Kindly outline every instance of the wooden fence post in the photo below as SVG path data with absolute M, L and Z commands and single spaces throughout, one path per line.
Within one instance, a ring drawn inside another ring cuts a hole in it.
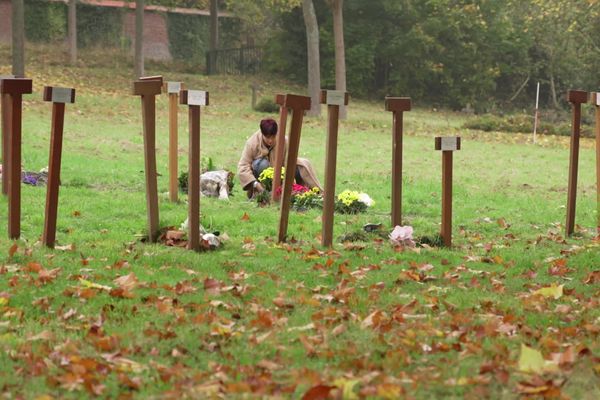
M 156 145 L 155 96 L 160 94 L 163 84 L 161 75 L 154 77 L 144 77 L 133 83 L 133 94 L 141 96 L 143 127 L 145 168 L 146 194 L 148 225 L 148 234 L 149 242 L 153 243 L 157 241 L 159 230 L 159 217 L 156 160 Z
M 459 150 L 461 146 L 461 137 L 435 137 L 435 150 L 442 150 L 442 212 L 441 235 L 445 247 L 452 247 L 452 190 L 453 168 L 453 152 Z
M 48 169 L 48 179 L 46 201 L 44 228 L 42 238 L 43 245 L 53 249 L 55 244 L 58 205 L 61 162 L 65 107 L 65 103 L 74 103 L 75 99 L 75 89 L 71 88 L 54 87 L 44 86 L 43 99 L 45 101 L 52 102 L 52 122 L 50 146 Z
M 402 166 L 403 144 L 403 112 L 411 110 L 411 99 L 407 97 L 385 97 L 385 105 L 386 111 L 391 111 L 393 114 L 393 144 L 392 167 L 392 191 L 391 202 L 392 206 L 391 213 L 391 217 L 392 227 L 402 224 Z
M 275 151 L 275 158 L 274 173 L 272 187 L 271 199 L 274 203 L 279 200 L 282 194 L 277 194 L 278 189 L 281 187 L 281 172 L 285 151 L 285 145 L 287 122 L 288 109 L 285 106 L 285 95 L 281 94 L 276 94 L 275 101 L 280 107 L 279 129 L 278 130 Z
M 328 129 L 326 147 L 325 174 L 324 193 L 322 219 L 322 235 L 321 242 L 322 246 L 331 247 L 333 240 L 333 231 L 335 200 L 336 170 L 338 133 L 340 106 L 347 106 L 349 97 L 348 92 L 328 90 L 322 90 L 321 95 L 321 104 L 328 104 Z
M 6 176 L 3 170 L 3 179 L 8 179 L 8 235 L 10 239 L 18 239 L 20 235 L 21 195 L 21 153 L 22 131 L 22 95 L 32 93 L 32 79 L 14 78 L 12 79 L 3 79 L 0 83 L 0 93 L 3 97 L 6 95 L 10 104 L 10 116 L 8 140 L 8 170 Z
M 188 249 L 196 251 L 200 250 L 200 238 L 199 234 L 200 220 L 200 119 L 201 106 L 205 106 L 209 104 L 209 93 L 204 91 L 196 90 L 182 90 L 180 97 L 181 104 L 187 104 L 189 108 L 189 145 L 188 180 L 188 225 L 189 229 L 188 236 Z
M 572 235 L 574 231 L 576 210 L 577 183 L 578 177 L 579 148 L 580 138 L 581 108 L 581 103 L 587 103 L 588 99 L 588 93 L 584 91 L 574 90 L 569 90 L 567 94 L 567 99 L 572 105 L 572 111 L 573 115 L 572 124 L 572 130 L 570 148 L 569 181 L 568 186 L 567 212 L 566 231 L 567 236 Z
M 292 120 L 290 132 L 289 146 L 285 168 L 285 175 L 283 185 L 283 191 L 281 199 L 281 210 L 278 237 L 278 243 L 285 242 L 287 235 L 287 231 L 293 181 L 294 181 L 296 167 L 304 112 L 309 109 L 311 105 L 311 101 L 310 97 L 288 94 L 285 98 L 285 102 L 284 106 L 292 110 Z
M 1 94 L 0 97 L 1 101 L 0 106 L 1 120 L 1 124 L 0 128 L 2 131 L 1 137 L 2 141 L 2 163 L 3 165 L 2 192 L 3 196 L 8 194 L 8 174 L 10 162 L 8 160 L 9 155 L 8 140 L 10 128 L 10 111 L 11 103 L 9 94 Z M 0 75 L 0 82 L 4 79 L 11 79 L 15 77 L 12 75 Z
M 183 84 L 180 82 L 166 82 L 163 88 L 168 93 L 169 101 L 169 155 L 168 159 L 169 171 L 169 198 L 171 202 L 177 202 L 179 189 L 178 182 L 178 111 L 179 93 L 183 88 Z
M 595 127 L 596 149 L 596 170 L 597 192 L 597 234 L 600 234 L 600 93 L 596 92 L 597 93 L 592 93 L 592 98 L 591 102 L 595 105 Z

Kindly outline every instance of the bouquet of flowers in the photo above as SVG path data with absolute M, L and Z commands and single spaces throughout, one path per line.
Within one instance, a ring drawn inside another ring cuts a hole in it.
M 272 190 L 272 186 L 274 175 L 274 169 L 273 167 L 269 167 L 265 169 L 264 169 L 259 176 L 258 181 L 263 185 L 266 190 L 266 191 L 271 192 Z M 281 167 L 281 178 L 283 181 L 285 172 L 285 167 Z
M 306 190 L 294 192 L 294 188 L 292 195 L 292 205 L 294 209 L 299 210 L 304 210 L 312 208 L 322 208 L 323 200 L 322 194 L 319 189 L 316 187 L 309 189 L 303 186 L 297 185 L 293 186 L 299 186 Z
M 368 207 L 370 207 L 375 203 L 368 194 L 355 191 L 345 190 L 338 195 L 335 204 L 335 211 L 342 214 L 356 214 L 361 213 L 366 211 Z

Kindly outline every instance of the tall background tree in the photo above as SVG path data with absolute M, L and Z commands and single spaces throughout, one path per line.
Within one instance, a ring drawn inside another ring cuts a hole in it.
M 216 52 L 219 46 L 218 14 L 219 7 L 218 6 L 218 0 L 210 0 L 210 29 L 209 56 L 208 61 L 207 70 L 209 74 L 216 73 L 217 65 L 217 59 Z
M 69 0 L 68 5 L 68 46 L 69 60 L 71 64 L 75 64 L 77 61 L 77 19 L 76 15 L 77 0 Z
M 24 0 L 13 0 L 12 3 L 12 74 L 18 77 L 25 77 L 25 45 Z
M 302 7 L 306 30 L 307 52 L 308 78 L 308 92 L 311 99 L 311 108 L 307 114 L 310 116 L 319 116 L 321 112 L 320 97 L 321 84 L 320 65 L 319 36 L 319 29 L 315 9 L 312 0 L 303 0 Z
M 144 54 L 143 50 L 144 22 L 144 16 L 145 0 L 136 0 L 136 12 L 135 25 L 136 29 L 135 38 L 135 59 L 134 61 L 135 65 L 134 70 L 135 78 L 140 78 L 138 77 L 144 76 Z

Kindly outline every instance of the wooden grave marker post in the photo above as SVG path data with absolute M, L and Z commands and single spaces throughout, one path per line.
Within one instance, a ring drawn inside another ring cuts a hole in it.
M 322 224 L 322 233 L 321 242 L 322 246 L 331 247 L 333 240 L 333 233 L 335 198 L 336 174 L 338 131 L 340 106 L 348 106 L 349 96 L 347 92 L 331 90 L 321 90 L 321 104 L 328 104 L 328 128 L 326 148 L 324 195 L 323 201 Z
M 311 101 L 310 97 L 288 94 L 285 97 L 284 107 L 288 108 L 292 110 L 292 119 L 289 137 L 289 146 L 285 168 L 285 173 L 280 207 L 281 211 L 278 235 L 278 243 L 285 242 L 287 235 L 287 231 L 292 189 L 292 185 L 294 180 L 300 141 L 301 132 L 303 119 L 305 111 L 310 109 L 311 105 Z
M 20 237 L 21 175 L 21 153 L 22 131 L 22 95 L 32 93 L 32 79 L 13 78 L 11 79 L 3 79 L 0 83 L 0 92 L 2 96 L 7 95 L 10 106 L 10 114 L 8 141 L 8 173 L 3 175 L 3 179 L 8 179 L 8 235 L 10 239 L 17 239 Z
M 442 212 L 441 235 L 445 247 L 452 247 L 452 191 L 453 169 L 453 152 L 461 149 L 461 137 L 435 137 L 435 150 L 442 151 Z
M 588 103 L 588 92 L 576 90 L 569 90 L 567 94 L 567 99 L 572 105 L 572 111 L 573 115 L 572 124 L 572 131 L 570 145 L 570 155 L 569 172 L 568 191 L 567 208 L 566 235 L 569 236 L 573 234 L 575 225 L 576 203 L 578 171 L 579 155 L 580 134 L 581 114 L 581 103 Z
M 205 106 L 209 104 L 209 93 L 204 91 L 196 90 L 182 90 L 180 93 L 180 104 L 188 104 L 189 112 L 189 149 L 188 182 L 188 243 L 187 248 L 196 251 L 200 250 L 200 236 L 199 232 L 200 222 L 200 116 L 201 106 Z
M 402 167 L 403 145 L 403 112 L 411 110 L 411 99 L 407 97 L 385 97 L 385 105 L 386 111 L 391 111 L 393 114 L 393 143 L 392 166 L 392 191 L 391 202 L 392 206 L 391 213 L 391 218 L 392 226 L 402 225 Z
M 168 93 L 169 101 L 169 154 L 168 158 L 169 172 L 169 198 L 171 202 L 178 202 L 178 136 L 178 113 L 179 93 L 184 88 L 182 82 L 165 82 L 163 89 Z
M 275 155 L 274 172 L 272 186 L 271 200 L 275 202 L 279 200 L 281 196 L 281 193 L 276 193 L 281 186 L 281 173 L 285 152 L 285 145 L 287 122 L 288 109 L 285 105 L 285 95 L 281 94 L 277 94 L 275 97 L 275 103 L 280 106 L 279 127 L 275 148 Z
M 10 110 L 11 104 L 9 94 L 1 94 L 0 97 L 1 101 L 0 105 L 1 121 L 0 130 L 1 128 L 2 150 L 2 161 L 3 167 L 2 176 L 3 174 L 2 183 L 2 195 L 8 195 L 8 170 L 10 163 L 8 160 L 9 152 L 8 143 L 8 139 L 10 127 Z M 14 75 L 0 75 L 0 82 L 4 79 L 10 79 L 14 78 Z
M 149 242 L 153 243 L 157 241 L 159 230 L 159 216 L 157 182 L 156 151 L 156 145 L 155 96 L 160 94 L 163 84 L 161 75 L 160 76 L 144 77 L 133 83 L 133 87 L 132 94 L 141 96 L 143 127 L 144 149 L 147 211 L 148 225 L 148 234 Z
M 597 191 L 597 233 L 600 234 L 600 92 L 595 92 L 597 93 L 592 93 L 592 97 L 591 101 L 595 108 L 595 128 L 596 150 L 596 169 Z
M 52 102 L 52 121 L 50 147 L 48 169 L 48 179 L 46 201 L 44 228 L 42 238 L 42 243 L 49 248 L 54 248 L 56 233 L 57 212 L 58 206 L 60 175 L 63 136 L 65 105 L 67 103 L 74 103 L 75 99 L 75 89 L 71 88 L 54 87 L 44 86 L 43 99 L 45 101 Z

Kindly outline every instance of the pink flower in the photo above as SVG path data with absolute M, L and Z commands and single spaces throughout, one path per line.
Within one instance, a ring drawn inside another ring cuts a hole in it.
M 301 194 L 306 192 L 310 190 L 306 187 L 302 185 L 297 184 L 293 184 L 292 189 L 292 194 Z
M 410 226 L 401 226 L 397 225 L 394 229 L 389 236 L 390 240 L 393 245 L 400 245 L 410 247 L 416 246 L 413 240 L 413 228 Z
M 310 190 L 310 189 L 302 185 L 296 184 L 294 183 L 292 186 L 292 196 L 298 195 L 306 192 Z M 276 188 L 275 192 L 277 196 L 281 196 L 282 194 L 282 186 L 280 186 Z

